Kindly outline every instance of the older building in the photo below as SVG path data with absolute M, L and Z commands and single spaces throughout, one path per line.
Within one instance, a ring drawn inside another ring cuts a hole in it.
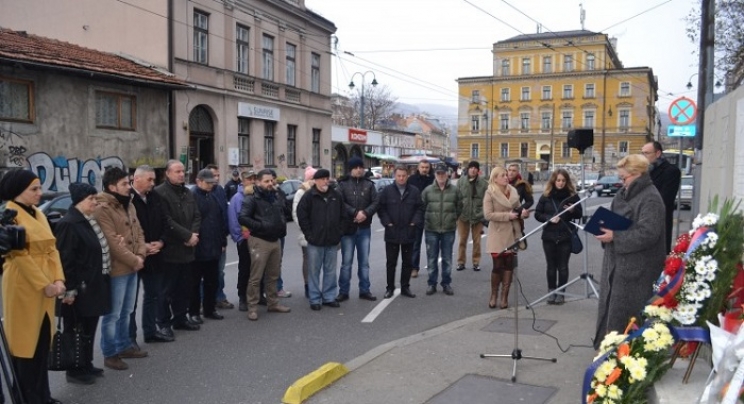
M 261 168 L 274 166 L 281 176 L 298 177 L 306 165 L 331 167 L 331 81 L 330 36 L 337 30 L 333 23 L 306 8 L 303 0 L 137 0 L 126 2 L 102 2 L 95 0 L 30 0 L 7 4 L 0 15 L 0 26 L 36 33 L 108 52 L 125 54 L 142 62 L 171 72 L 194 87 L 195 91 L 174 93 L 163 103 L 169 106 L 169 129 L 161 135 L 167 135 L 167 157 L 185 159 L 192 175 L 207 164 L 216 162 L 226 172 L 228 166 Z
M 572 128 L 594 129 L 594 146 L 586 151 L 584 163 L 594 170 L 611 169 L 618 160 L 629 153 L 638 152 L 643 143 L 653 139 L 659 119 L 655 104 L 657 97 L 657 81 L 650 67 L 624 68 L 617 55 L 615 42 L 605 34 L 582 30 L 522 35 L 496 42 L 493 47 L 493 76 L 459 78 L 458 137 L 458 161 L 476 160 L 494 165 L 510 160 L 543 161 L 536 169 L 548 169 L 548 165 L 579 164 L 580 152 L 567 146 L 567 134 Z

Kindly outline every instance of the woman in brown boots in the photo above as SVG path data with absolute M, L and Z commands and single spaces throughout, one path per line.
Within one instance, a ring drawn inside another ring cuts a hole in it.
M 485 219 L 489 221 L 487 245 L 487 252 L 491 253 L 493 260 L 493 267 L 491 277 L 491 296 L 489 302 L 489 308 L 495 308 L 497 304 L 499 283 L 503 285 L 499 306 L 502 310 L 508 307 L 508 296 L 514 268 L 517 262 L 516 251 L 503 251 L 511 246 L 520 238 L 522 233 L 520 223 L 518 219 L 527 217 L 529 211 L 521 208 L 518 191 L 509 184 L 507 172 L 503 167 L 496 167 L 490 172 L 489 185 L 483 201 L 483 210 Z

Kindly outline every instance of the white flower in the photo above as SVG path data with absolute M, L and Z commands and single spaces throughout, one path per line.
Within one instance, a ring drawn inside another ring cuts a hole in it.
M 618 400 L 622 397 L 623 391 L 616 385 L 612 385 L 608 387 L 607 392 L 607 397 L 614 400 Z

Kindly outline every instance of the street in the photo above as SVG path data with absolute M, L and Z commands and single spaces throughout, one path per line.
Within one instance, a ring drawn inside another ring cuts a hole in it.
M 299 229 L 295 223 L 289 223 L 282 272 L 286 288 L 294 294 L 281 302 L 293 308 L 290 314 L 267 313 L 261 306 L 258 322 L 247 321 L 246 313 L 237 311 L 236 272 L 237 255 L 233 242 L 229 243 L 226 273 L 226 292 L 230 301 L 236 303 L 236 309 L 220 311 L 226 318 L 221 321 L 209 320 L 196 332 L 176 331 L 176 343 L 144 344 L 141 335 L 138 340 L 143 350 L 149 351 L 149 357 L 142 359 L 128 359 L 129 371 L 106 370 L 104 376 L 91 386 L 72 385 L 65 381 L 64 372 L 50 372 L 51 394 L 65 403 L 279 403 L 287 387 L 301 377 L 328 362 L 346 362 L 382 344 L 464 318 L 488 312 L 490 260 L 484 250 L 480 272 L 473 272 L 469 260 L 465 271 L 452 271 L 455 296 L 445 296 L 441 291 L 431 296 L 425 296 L 426 273 L 423 269 L 418 278 L 411 280 L 411 289 L 418 297 L 412 299 L 396 295 L 389 304 L 374 317 L 369 314 L 383 302 L 382 296 L 385 290 L 385 261 L 383 231 L 376 217 L 373 222 L 370 260 L 372 291 L 378 298 L 377 302 L 359 300 L 355 265 L 352 278 L 351 299 L 337 308 L 323 307 L 321 311 L 311 311 L 304 296 L 301 270 L 302 256 L 296 240 Z M 532 302 L 547 292 L 541 243 L 538 231 L 529 241 L 529 248 L 520 254 L 519 276 L 526 301 Z M 598 242 L 590 238 L 588 245 L 588 270 L 598 278 L 602 257 Z M 583 272 L 583 253 L 571 258 L 570 280 Z M 587 208 L 609 203 L 611 199 L 594 197 L 587 200 Z M 578 282 L 567 290 L 580 295 L 585 293 L 585 282 Z M 98 333 L 94 364 L 101 367 L 103 359 L 98 347 Z M 531 217 L 527 222 L 527 232 L 540 224 Z M 683 219 L 689 221 L 690 211 L 682 211 Z M 422 254 L 422 268 L 425 262 L 425 250 Z M 456 240 L 453 268 L 456 263 Z

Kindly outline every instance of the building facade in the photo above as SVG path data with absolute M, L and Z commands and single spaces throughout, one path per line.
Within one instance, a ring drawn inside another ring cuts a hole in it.
M 628 154 L 639 152 L 642 145 L 653 138 L 659 119 L 655 103 L 657 99 L 657 81 L 650 67 L 624 68 L 617 55 L 614 41 L 605 34 L 582 30 L 522 35 L 494 43 L 493 49 L 493 76 L 459 78 L 458 133 L 458 161 L 478 160 L 492 166 L 513 160 L 532 162 L 536 170 L 547 170 L 560 165 L 581 163 L 580 151 L 568 147 L 567 134 L 571 129 L 592 129 L 594 133 L 594 146 L 586 150 L 583 162 L 589 170 L 603 171 L 612 169 L 619 159 Z
M 137 0 L 104 5 L 94 0 L 30 0 L 25 2 L 13 2 L 0 13 L 0 26 L 29 31 L 109 52 L 125 54 L 168 71 L 192 86 L 195 91 L 176 91 L 169 97 L 168 157 L 184 160 L 192 177 L 207 164 L 216 163 L 227 173 L 227 167 L 275 168 L 281 177 L 300 178 L 305 166 L 331 167 L 331 83 L 330 36 L 337 30 L 333 23 L 306 8 L 303 0 Z M 71 18 L 57 18 L 68 14 Z

